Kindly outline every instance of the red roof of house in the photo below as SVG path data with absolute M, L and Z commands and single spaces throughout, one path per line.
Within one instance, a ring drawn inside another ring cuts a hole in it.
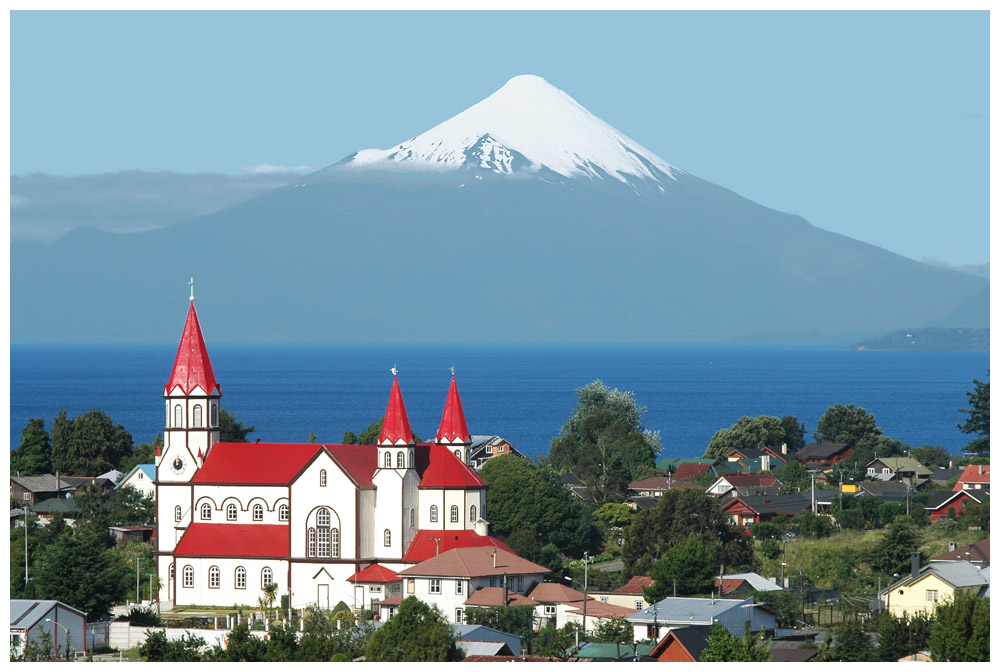
M 176 357 L 169 381 L 165 386 L 165 392 L 169 394 L 175 387 L 179 386 L 183 394 L 189 394 L 197 387 L 201 387 L 207 394 L 221 393 L 221 389 L 215 379 L 193 302 L 192 300 L 189 310 Z
M 588 617 L 601 618 L 626 618 L 636 613 L 638 610 L 623 606 L 599 601 L 594 599 L 588 599 L 586 602 L 586 608 Z M 584 606 L 582 601 L 568 603 L 578 614 L 582 614 L 584 610 Z
M 264 558 L 283 558 L 289 556 L 289 525 L 215 523 L 192 523 L 182 537 L 175 551 L 175 556 L 202 556 Z
M 582 601 L 586 598 L 583 593 L 563 584 L 546 582 L 537 584 L 529 591 L 528 596 L 533 600 L 540 602 L 548 602 L 561 603 Z
M 631 595 L 643 595 L 643 588 L 652 586 L 654 582 L 649 576 L 639 575 L 631 578 L 626 584 L 619 588 L 612 591 L 613 593 Z
M 731 485 L 735 487 L 764 486 L 769 486 L 778 484 L 778 479 L 772 476 L 768 476 L 753 474 L 729 473 L 731 474 L 725 474 L 721 477 Z
M 486 484 L 475 471 L 456 457 L 448 447 L 434 444 L 429 444 L 425 450 L 422 445 L 415 455 L 417 462 L 416 468 L 421 474 L 420 488 L 457 488 L 461 489 L 478 488 L 485 488 Z
M 722 578 L 722 585 L 720 594 L 723 596 L 727 595 L 740 588 L 740 586 L 746 582 L 744 579 Z M 714 584 L 717 589 L 719 586 L 719 580 L 717 577 Z
M 963 490 L 962 483 L 984 483 L 988 484 L 990 481 L 989 475 L 990 471 L 990 465 L 967 465 L 952 490 Z
M 403 400 L 394 369 L 393 381 L 384 421 L 378 440 L 379 446 L 386 443 L 395 444 L 401 442 L 407 444 L 413 442 L 413 434 L 409 424 Z
M 420 529 L 416 534 L 402 559 L 403 563 L 419 563 L 455 548 L 483 546 L 490 546 L 513 552 L 506 544 L 495 537 L 480 535 L 473 530 L 430 530 Z
M 535 606 L 535 602 L 525 596 L 510 590 L 507 591 L 507 600 L 505 605 L 503 598 L 504 589 L 501 587 L 482 587 L 473 592 L 464 603 L 467 606 L 511 606 L 526 605 Z
M 466 422 L 454 374 L 453 373 L 441 422 L 435 438 L 435 443 L 467 443 L 472 441 Z
M 377 458 L 377 448 L 373 446 L 339 445 L 259 443 L 217 443 L 191 481 L 197 483 L 222 483 L 263 485 L 272 484 L 287 484 L 321 451 L 326 450 L 360 486 L 371 486 Z
M 356 573 L 347 579 L 349 582 L 360 583 L 385 583 L 401 581 L 401 577 L 393 571 L 377 563 L 375 563 Z
M 712 465 L 705 463 L 690 463 L 686 462 L 680 464 L 674 474 L 674 479 L 679 480 L 694 480 L 698 477 L 706 473 L 711 469 Z

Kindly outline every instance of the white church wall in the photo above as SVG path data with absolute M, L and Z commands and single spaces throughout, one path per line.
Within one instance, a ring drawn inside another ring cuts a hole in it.
M 256 606 L 258 598 L 263 597 L 262 586 L 266 577 L 265 568 L 269 569 L 272 582 L 278 585 L 277 596 L 287 593 L 288 564 L 285 560 L 269 559 L 220 558 L 182 558 L 175 558 L 176 605 L 192 604 L 199 605 L 241 605 Z M 184 569 L 189 566 L 193 569 L 193 586 L 189 587 L 184 585 Z M 237 570 L 240 566 L 246 571 L 245 588 L 237 588 Z M 218 588 L 211 587 L 211 567 L 217 567 L 219 571 Z
M 157 506 L 157 519 L 158 523 L 157 544 L 158 552 L 169 552 L 173 550 L 187 526 L 191 520 L 191 488 L 187 484 L 173 485 L 160 483 L 158 487 Z M 176 507 L 180 507 L 181 521 L 176 522 Z M 178 525 L 184 526 L 180 530 L 176 529 Z
M 346 580 L 360 569 L 360 563 L 349 562 L 329 563 L 315 561 L 309 562 L 292 562 L 292 607 L 303 608 L 313 604 L 325 609 L 332 609 L 340 600 L 351 607 L 354 603 L 354 585 Z
M 402 533 L 405 513 L 403 503 L 403 474 L 393 469 L 378 469 L 372 481 L 377 487 L 374 531 L 374 558 L 401 558 L 404 552 L 403 545 L 404 540 Z
M 291 486 L 291 554 L 293 558 L 307 557 L 307 530 L 316 510 L 322 507 L 331 510 L 332 518 L 331 526 L 339 528 L 339 558 L 350 558 L 354 556 L 358 531 L 355 514 L 357 486 L 324 451 L 304 470 Z M 321 486 L 321 474 L 324 470 L 326 474 L 326 486 Z

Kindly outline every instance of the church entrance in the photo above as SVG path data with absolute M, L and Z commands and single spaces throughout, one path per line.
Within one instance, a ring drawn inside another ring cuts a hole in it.
M 317 604 L 320 609 L 329 610 L 329 584 L 318 584 L 317 589 Z

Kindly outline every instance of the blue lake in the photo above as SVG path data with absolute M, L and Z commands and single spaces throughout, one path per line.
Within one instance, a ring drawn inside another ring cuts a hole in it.
M 662 432 L 663 456 L 700 457 L 714 433 L 745 415 L 793 415 L 805 422 L 809 439 L 825 409 L 837 403 L 855 403 L 872 413 L 885 434 L 914 445 L 939 445 L 956 454 L 971 439 L 957 430 L 974 378 L 986 379 L 989 352 L 855 352 L 825 346 L 643 345 L 293 345 L 208 343 L 213 367 L 223 392 L 223 405 L 242 422 L 256 425 L 260 441 L 305 442 L 312 431 L 320 442 L 339 443 L 347 430 L 358 432 L 384 414 L 391 383 L 390 368 L 395 364 L 412 428 L 422 439 L 432 438 L 439 424 L 450 379 L 449 367 L 453 365 L 471 433 L 501 435 L 530 456 L 544 454 L 576 403 L 574 389 L 600 377 L 610 387 L 634 391 L 637 401 L 648 408 L 644 426 Z M 164 425 L 162 389 L 170 374 L 177 344 L 18 345 L 11 345 L 11 448 L 16 447 L 28 418 L 45 418 L 47 429 L 61 408 L 73 416 L 98 407 L 131 432 L 136 443 L 151 441 Z

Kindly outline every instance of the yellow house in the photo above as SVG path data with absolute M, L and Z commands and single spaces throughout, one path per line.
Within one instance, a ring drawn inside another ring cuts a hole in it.
M 895 616 L 899 617 L 906 613 L 912 615 L 922 612 L 930 616 L 939 603 L 953 600 L 957 594 L 968 593 L 978 595 L 989 587 L 988 573 L 981 572 L 977 567 L 966 561 L 935 561 L 926 566 L 918 568 L 880 594 L 883 608 Z

